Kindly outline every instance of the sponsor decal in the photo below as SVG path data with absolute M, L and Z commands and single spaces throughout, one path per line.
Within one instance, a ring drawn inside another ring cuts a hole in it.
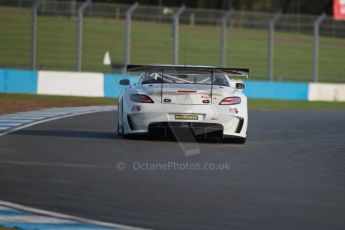
M 198 115 L 185 115 L 179 114 L 181 115 L 175 115 L 175 120 L 198 120 Z

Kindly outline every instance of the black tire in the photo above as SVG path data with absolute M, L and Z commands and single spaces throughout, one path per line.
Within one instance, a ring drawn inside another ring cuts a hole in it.
M 117 134 L 118 136 L 122 136 L 121 132 L 120 134 L 120 129 L 119 120 L 117 123 Z
M 118 117 L 117 128 L 117 134 L 120 136 L 124 136 L 123 132 L 123 128 L 119 126 L 121 125 L 119 123 L 120 117 L 120 113 L 118 109 L 118 115 L 117 119 Z M 123 101 L 121 104 L 121 112 L 123 112 Z M 122 120 L 122 115 L 121 118 Z M 122 124 L 123 126 L 123 121 Z M 121 129 L 121 133 L 120 131 Z
M 124 134 L 121 136 L 125 139 L 129 140 L 134 139 L 134 136 L 130 134 Z
M 246 138 L 236 138 L 235 140 L 234 138 L 234 143 L 239 144 L 245 144 L 246 142 Z
M 227 143 L 240 144 L 245 144 L 246 142 L 246 138 L 240 137 L 227 137 L 223 140 Z
M 122 127 L 120 127 L 119 122 L 119 118 L 118 119 L 117 132 L 119 136 L 123 137 L 125 139 L 131 139 L 133 138 L 131 134 L 124 134 L 123 125 L 123 119 L 122 122 Z M 124 116 L 121 116 L 121 120 L 123 117 Z M 121 129 L 121 134 L 120 132 Z M 119 116 L 119 114 L 117 115 Z M 123 107 L 123 104 L 122 105 Z

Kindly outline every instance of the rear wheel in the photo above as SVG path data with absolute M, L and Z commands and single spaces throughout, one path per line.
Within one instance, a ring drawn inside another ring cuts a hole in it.
M 122 125 L 123 126 L 123 122 L 121 122 L 122 124 L 121 126 L 120 123 L 120 119 L 122 119 L 122 116 L 120 116 L 120 111 L 118 108 L 118 114 L 117 119 L 118 117 L 117 126 L 117 133 L 119 136 L 123 136 L 123 129 Z M 121 113 L 122 111 L 123 106 L 121 102 Z
M 239 144 L 245 144 L 246 142 L 246 138 L 241 138 L 243 137 L 234 139 L 234 141 L 232 142 Z
M 121 136 L 126 139 L 130 139 L 131 137 L 131 135 L 130 134 L 126 134 L 124 133 L 124 129 L 123 116 L 121 116 L 121 126 L 120 123 L 120 114 L 119 112 L 118 117 L 117 129 L 117 133 L 120 137 Z
M 245 144 L 246 142 L 246 138 L 242 137 L 236 137 L 230 136 L 232 137 L 225 137 L 224 141 L 228 143 L 241 144 Z
M 120 124 L 118 120 L 117 125 L 117 135 L 122 136 L 122 129 L 120 128 Z

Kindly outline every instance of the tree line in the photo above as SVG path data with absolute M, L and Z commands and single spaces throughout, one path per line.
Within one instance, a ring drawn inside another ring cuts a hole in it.
M 120 4 L 133 4 L 134 2 L 138 2 L 143 5 L 150 5 L 167 6 L 176 7 L 180 6 L 184 4 L 188 7 L 193 8 L 222 9 L 223 10 L 232 9 L 240 11 L 255 11 L 274 12 L 278 12 L 294 14 L 310 14 L 319 15 L 323 13 L 332 14 L 332 4 L 333 0 L 93 0 L 93 2 L 122 3 Z

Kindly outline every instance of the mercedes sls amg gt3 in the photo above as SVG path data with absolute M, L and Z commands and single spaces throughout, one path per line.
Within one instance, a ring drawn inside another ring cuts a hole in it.
M 249 69 L 229 68 L 219 68 L 204 66 L 157 65 L 156 65 L 127 65 L 127 74 L 135 74 L 139 76 L 135 84 L 131 85 L 129 79 L 122 79 L 119 84 L 127 86 L 119 98 L 117 131 L 119 135 L 127 136 L 137 134 L 145 134 L 163 136 L 174 134 L 174 131 L 183 129 L 188 130 L 197 138 L 218 138 L 225 139 L 229 138 L 238 143 L 245 143 L 246 139 L 248 119 L 247 106 L 247 99 L 243 92 L 245 86 L 240 78 L 248 78 L 249 73 Z

